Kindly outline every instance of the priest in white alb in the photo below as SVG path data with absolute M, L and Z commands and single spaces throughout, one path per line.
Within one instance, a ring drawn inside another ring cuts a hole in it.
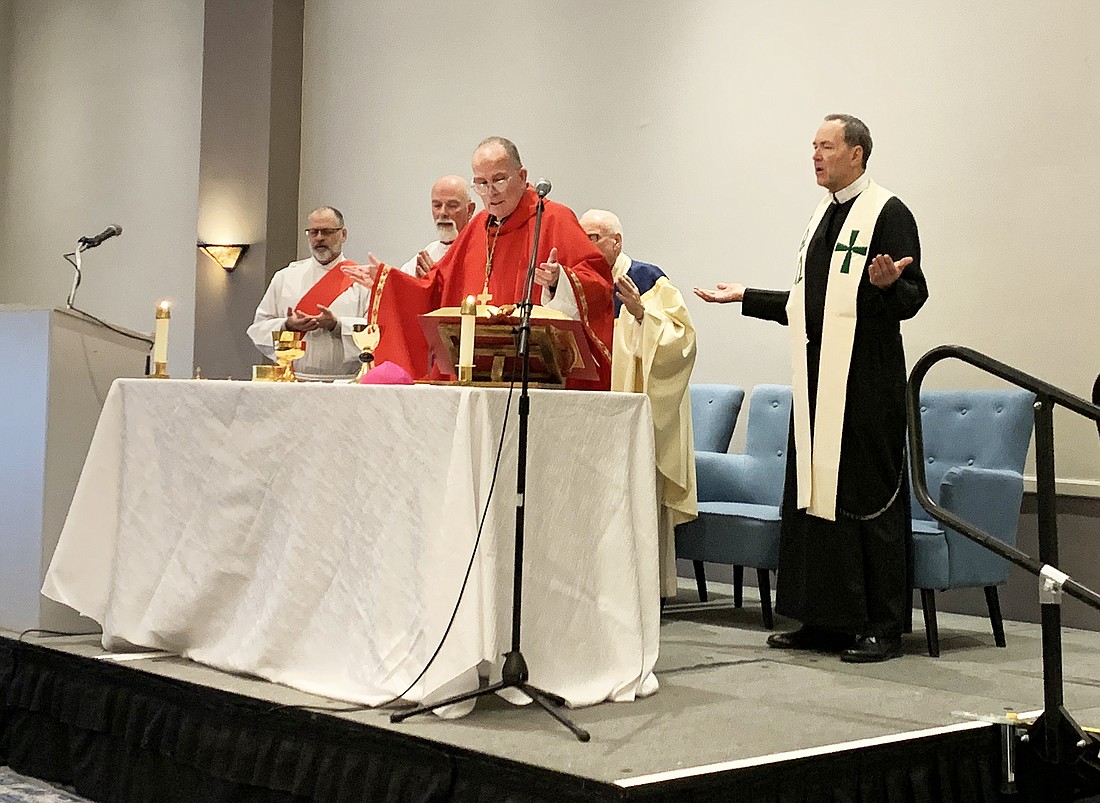
M 650 400 L 654 424 L 658 489 L 658 533 L 661 597 L 666 598 L 677 595 L 675 547 L 675 526 L 697 518 L 697 498 L 689 382 L 696 356 L 696 331 L 681 294 L 659 267 L 630 258 L 622 250 L 622 225 L 617 215 L 605 210 L 589 210 L 580 218 L 580 224 L 611 267 L 615 289 L 615 313 L 611 377 L 611 391 L 645 392 Z
M 905 458 L 906 418 L 905 402 L 906 368 L 899 323 L 913 317 L 927 299 L 916 222 L 909 208 L 865 173 L 873 142 L 866 124 L 851 115 L 828 115 L 813 141 L 816 182 L 829 191 L 812 215 L 797 252 L 794 283 L 789 291 L 753 290 L 738 284 L 719 284 L 715 290 L 695 289 L 704 301 L 743 302 L 743 314 L 788 325 L 793 375 L 792 445 L 788 450 L 777 581 L 776 611 L 803 623 L 797 631 L 770 636 L 768 644 L 777 648 L 835 651 L 848 663 L 890 660 L 901 653 L 901 635 L 911 624 L 911 539 L 910 498 Z
M 270 360 L 274 360 L 272 333 L 281 330 L 301 331 L 306 345 L 305 354 L 293 364 L 297 378 L 307 381 L 328 381 L 353 378 L 360 369 L 359 348 L 352 340 L 354 324 L 365 324 L 371 297 L 370 289 L 354 283 L 340 268 L 355 264 L 343 258 L 342 248 L 348 234 L 342 213 L 332 206 L 322 206 L 309 213 L 306 231 L 311 253 L 310 258 L 293 262 L 275 273 L 256 311 L 253 323 L 246 332 L 261 353 Z

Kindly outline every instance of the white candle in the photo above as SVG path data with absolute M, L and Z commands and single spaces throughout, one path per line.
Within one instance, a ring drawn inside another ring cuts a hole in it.
M 153 363 L 167 364 L 168 334 L 170 318 L 171 301 L 163 300 L 156 306 L 156 323 L 153 354 Z
M 475 334 L 476 300 L 473 296 L 468 296 L 463 302 L 460 309 L 461 317 L 459 367 L 472 369 L 474 363 L 473 358 Z M 470 372 L 460 372 L 460 379 L 466 379 L 461 374 Z

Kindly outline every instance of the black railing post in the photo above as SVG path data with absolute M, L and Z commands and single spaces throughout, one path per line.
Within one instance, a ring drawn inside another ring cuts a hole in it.
M 1061 600 L 1066 593 L 1100 611 L 1100 595 L 1070 577 L 1058 568 L 1059 557 L 1055 484 L 1053 410 L 1056 404 L 1095 422 L 1100 431 L 1100 376 L 1094 386 L 1092 403 L 969 348 L 947 345 L 933 348 L 917 361 L 910 375 L 907 388 L 907 407 L 913 492 L 919 503 L 936 519 L 1039 578 L 1043 657 L 1044 712 L 1019 739 L 1030 744 L 1046 766 L 1047 778 L 1054 786 L 1072 786 L 1075 776 L 1088 777 L 1088 788 L 1100 789 L 1100 761 L 1095 752 L 1098 740 L 1081 729 L 1063 705 L 1063 660 L 1061 640 Z M 936 503 L 929 494 L 925 472 L 919 398 L 922 380 L 933 365 L 946 358 L 958 359 L 1035 394 L 1035 431 L 1039 561 L 993 537 Z M 1075 766 L 1075 773 L 1066 773 L 1066 766 Z
M 1053 404 L 1050 398 L 1044 394 L 1038 394 L 1035 403 L 1035 452 L 1037 488 L 1037 504 L 1039 547 L 1039 558 L 1042 563 L 1057 567 L 1059 562 L 1058 549 L 1054 453 L 1053 415 Z
M 1043 565 L 1058 568 L 1058 546 L 1054 455 L 1053 404 L 1049 396 L 1040 393 L 1035 402 L 1035 432 L 1039 558 Z M 1060 719 L 1056 714 L 1063 704 L 1063 662 L 1061 638 L 1061 587 L 1048 592 L 1041 591 L 1041 624 L 1044 677 L 1044 710 L 1048 714 L 1044 719 L 1043 737 L 1046 755 L 1057 764 L 1062 760 Z M 1048 581 L 1040 576 L 1041 588 Z

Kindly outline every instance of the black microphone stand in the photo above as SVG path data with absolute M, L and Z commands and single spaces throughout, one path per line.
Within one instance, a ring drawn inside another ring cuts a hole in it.
M 517 355 L 521 365 L 521 393 L 518 406 L 519 418 L 517 471 L 517 501 L 515 527 L 515 542 L 511 650 L 505 654 L 501 680 L 482 688 L 391 715 L 390 722 L 397 723 L 410 717 L 442 707 L 493 693 L 509 688 L 518 689 L 568 729 L 582 742 L 590 741 L 590 734 L 575 724 L 552 706 L 561 707 L 565 705 L 564 698 L 533 686 L 527 682 L 529 677 L 528 667 L 521 650 L 521 622 L 526 481 L 527 441 L 529 409 L 530 325 L 535 269 L 545 200 L 540 196 L 537 203 L 534 235 L 524 293 L 524 299 L 520 306 Z

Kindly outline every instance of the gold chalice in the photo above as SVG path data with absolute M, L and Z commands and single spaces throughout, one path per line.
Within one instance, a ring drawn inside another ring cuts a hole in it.
M 281 366 L 274 364 L 252 365 L 252 381 L 257 382 L 270 382 L 279 381 L 282 375 L 282 370 Z
M 276 361 L 280 367 L 280 378 L 276 381 L 293 382 L 298 381 L 293 369 L 293 362 L 305 355 L 306 344 L 302 337 L 302 333 L 288 330 L 280 330 L 272 333 Z
M 352 337 L 353 341 L 361 350 L 359 357 L 361 367 L 356 379 L 357 383 L 373 366 L 373 351 L 378 345 L 380 338 L 380 331 L 377 324 L 354 324 Z

